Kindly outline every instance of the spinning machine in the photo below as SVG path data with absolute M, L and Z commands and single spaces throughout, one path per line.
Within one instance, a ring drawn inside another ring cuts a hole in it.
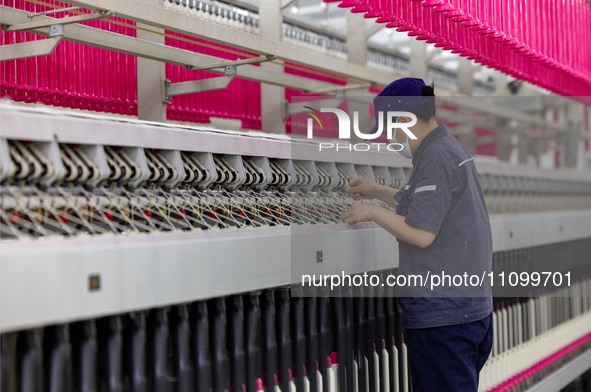
M 389 186 L 404 187 L 411 162 L 388 151 L 319 153 L 317 143 L 260 133 L 240 133 L 193 126 L 169 125 L 50 109 L 2 104 L 1 174 L 2 292 L 0 325 L 2 333 L 2 391 L 207 391 L 211 390 L 410 391 L 401 313 L 394 287 L 307 287 L 301 291 L 301 274 L 373 274 L 383 278 L 397 269 L 397 240 L 373 224 L 342 225 L 339 214 L 353 203 L 344 192 L 345 183 L 360 175 Z M 528 297 L 498 297 L 495 302 L 495 347 L 481 377 L 481 390 L 523 390 L 556 371 L 589 362 L 591 312 L 588 254 L 591 250 L 591 177 L 567 170 L 552 171 L 477 162 L 491 217 L 495 271 L 570 271 L 570 286 L 539 288 Z

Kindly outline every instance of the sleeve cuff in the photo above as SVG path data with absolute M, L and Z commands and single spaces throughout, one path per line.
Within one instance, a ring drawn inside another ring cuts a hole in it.
M 405 223 L 415 228 L 416 228 L 428 231 L 436 235 L 438 234 L 439 228 L 440 227 L 434 227 L 434 225 L 429 225 L 428 222 L 422 221 L 417 220 L 407 216 L 406 218 L 405 216 Z

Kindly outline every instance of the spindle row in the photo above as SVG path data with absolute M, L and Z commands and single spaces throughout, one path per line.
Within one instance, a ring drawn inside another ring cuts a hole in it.
M 305 287 L 305 294 L 285 288 L 275 288 L 182 304 L 2 334 L 2 390 L 9 392 L 45 391 L 50 392 L 86 391 L 263 391 L 411 391 L 402 309 L 398 304 L 394 287 L 343 287 L 329 293 L 325 287 Z M 496 298 L 493 316 L 495 340 L 491 356 L 482 372 L 480 391 L 514 391 L 533 386 L 552 371 L 585 352 L 591 345 L 588 323 L 591 318 L 591 279 L 577 281 L 572 287 L 543 296 L 527 298 Z M 395 270 L 373 272 L 382 279 Z
M 582 26 L 589 25 L 591 18 L 591 10 L 588 3 L 577 1 L 550 4 L 536 0 L 526 5 L 519 1 L 498 3 L 469 0 L 424 0 L 420 1 L 404 0 L 325 0 L 325 2 L 339 2 L 339 7 L 350 8 L 353 13 L 359 13 L 400 32 L 406 32 L 410 36 L 458 54 L 479 63 L 563 95 L 578 96 L 580 100 L 587 102 L 591 85 L 589 74 L 591 62 L 578 48 L 590 46 L 591 34 Z M 534 20 L 544 20 L 542 24 L 529 23 Z M 519 14 L 518 18 L 511 17 Z

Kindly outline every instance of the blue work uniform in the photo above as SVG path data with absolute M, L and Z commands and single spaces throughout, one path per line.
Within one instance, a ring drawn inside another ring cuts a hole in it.
M 404 216 L 408 225 L 434 233 L 436 237 L 430 246 L 423 248 L 399 240 L 399 274 L 405 276 L 436 274 L 479 276 L 483 284 L 476 287 L 456 287 L 449 285 L 432 290 L 428 287 L 405 287 L 398 301 L 403 309 L 413 386 L 413 391 L 477 391 L 478 373 L 488 357 L 492 346 L 492 298 L 486 277 L 492 268 L 492 237 L 488 214 L 473 158 L 463 145 L 448 133 L 447 127 L 442 124 L 433 130 L 423 139 L 413 157 L 413 169 L 407 184 L 395 195 L 397 214 Z

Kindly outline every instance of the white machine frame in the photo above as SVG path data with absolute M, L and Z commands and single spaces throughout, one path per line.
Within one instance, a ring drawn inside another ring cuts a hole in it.
M 173 304 L 286 285 L 301 280 L 300 270 L 310 274 L 350 274 L 398 267 L 397 243 L 386 231 L 371 223 L 307 225 L 123 235 L 82 236 L 71 238 L 54 237 L 3 242 L 0 264 L 0 332 L 4 332 Z M 47 109 L 32 109 L 15 105 L 1 105 L 0 112 L 3 121 L 2 138 L 55 143 L 76 143 L 205 152 L 324 162 L 344 162 L 352 164 L 398 167 L 401 174 L 409 169 L 409 161 L 386 151 L 318 153 L 317 144 L 307 141 L 291 141 L 288 137 L 214 130 L 201 127 L 173 125 Z M 591 237 L 591 211 L 554 211 L 554 212 L 491 215 L 495 252 Z M 480 173 L 561 179 L 582 179 L 582 174 L 571 171 L 547 171 L 531 168 L 478 162 Z M 88 285 L 89 276 L 101 277 L 101 290 L 90 291 Z M 322 262 L 317 262 L 318 251 L 322 252 Z

